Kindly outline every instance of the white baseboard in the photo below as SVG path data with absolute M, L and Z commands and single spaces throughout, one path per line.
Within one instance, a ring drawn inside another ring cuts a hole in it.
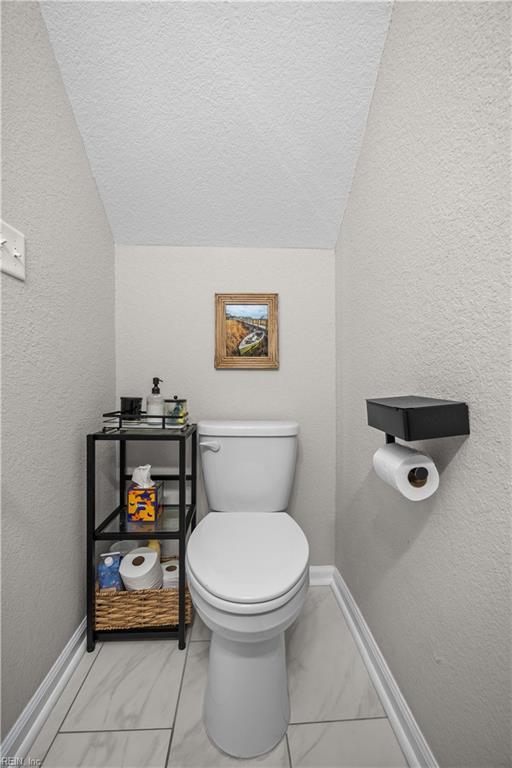
M 310 566 L 309 572 L 310 580 L 310 586 L 331 586 L 334 578 L 334 566 Z
M 40 685 L 22 712 L 2 743 L 0 753 L 3 758 L 12 758 L 25 759 L 35 739 L 45 722 L 85 651 L 85 642 L 86 620 L 84 619 L 74 633 Z
M 357 604 L 337 568 L 332 567 L 332 579 L 330 585 L 339 606 L 350 629 L 387 716 L 402 750 L 411 768 L 440 768 L 419 727 L 387 664 L 385 659 L 370 630 Z M 311 581 L 312 586 L 318 583 L 314 576 Z

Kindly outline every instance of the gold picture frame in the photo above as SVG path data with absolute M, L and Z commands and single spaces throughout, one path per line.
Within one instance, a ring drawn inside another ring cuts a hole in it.
M 279 368 L 278 355 L 278 293 L 240 293 L 238 294 L 215 294 L 215 369 L 275 369 Z

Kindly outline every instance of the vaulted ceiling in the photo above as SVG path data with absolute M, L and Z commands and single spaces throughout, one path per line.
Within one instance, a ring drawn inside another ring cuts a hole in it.
M 349 192 L 392 8 L 388 2 L 225 2 L 165 1 L 66 2 L 54 1 L 42 3 L 44 18 L 117 244 L 181 245 L 333 248 Z

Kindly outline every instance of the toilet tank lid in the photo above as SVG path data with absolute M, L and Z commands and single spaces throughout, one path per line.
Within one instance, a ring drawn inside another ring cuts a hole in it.
M 296 421 L 280 420 L 203 420 L 198 423 L 198 431 L 199 435 L 240 437 L 247 436 L 260 436 L 264 437 L 279 436 L 293 436 L 298 434 L 299 430 L 299 425 Z

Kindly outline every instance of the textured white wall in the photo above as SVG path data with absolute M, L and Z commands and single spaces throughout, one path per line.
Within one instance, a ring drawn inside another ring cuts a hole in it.
M 338 413 L 337 561 L 425 735 L 442 766 L 509 766 L 511 677 L 510 528 L 511 435 L 510 430 L 510 223 L 509 110 L 508 106 L 510 3 L 406 3 L 396 2 L 363 143 L 337 249 Z M 364 398 L 413 393 L 469 401 L 472 436 L 425 442 L 441 470 L 441 489 L 429 501 L 415 504 L 407 501 L 379 480 L 371 468 L 372 453 L 383 443 L 383 435 L 367 427 Z
M 25 234 L 27 246 L 27 280 L 24 284 L 2 274 L 2 570 L 2 710 L 4 735 L 21 711 L 84 616 L 85 434 L 98 426 L 98 415 L 114 403 L 114 254 L 112 238 L 37 3 L 5 1 L 2 5 L 3 218 Z
M 101 2 L 50 2 L 43 3 L 43 12 L 117 244 L 334 248 L 357 157 L 390 15 L 390 0 L 374 2 Z
M 311 563 L 318 564 L 332 563 L 334 555 L 335 364 L 334 359 L 334 255 L 331 251 L 143 247 L 118 247 L 116 251 L 116 315 L 117 383 L 119 395 L 146 395 L 150 390 L 152 377 L 158 375 L 165 380 L 161 392 L 188 397 L 192 418 L 294 418 L 301 424 L 300 452 L 294 492 L 290 512 L 305 529 L 311 548 Z M 219 370 L 214 369 L 214 292 L 277 292 L 279 296 L 279 329 L 280 369 L 275 371 Z M 158 457 L 150 451 L 139 454 L 141 462 L 147 457 L 156 464 Z M 152 284 L 140 289 L 146 279 Z

